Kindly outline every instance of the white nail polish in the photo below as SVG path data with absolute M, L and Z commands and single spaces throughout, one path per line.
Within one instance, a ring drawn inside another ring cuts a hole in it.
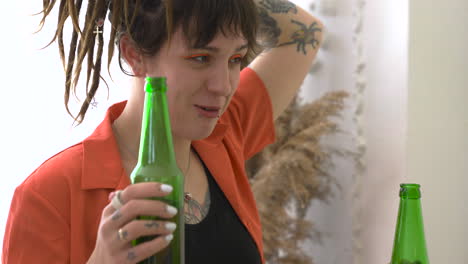
M 171 223 L 166 223 L 165 226 L 166 230 L 170 231 L 174 231 L 175 230 L 177 225 L 175 223 L 169 222 Z
M 178 211 L 175 207 L 168 205 L 167 204 L 166 210 L 169 214 L 173 215 L 177 214 L 177 210 Z
M 168 193 L 172 192 L 173 188 L 172 186 L 166 184 L 162 184 L 160 187 L 161 191 L 165 192 L 163 193 Z
M 172 234 L 168 234 L 170 235 L 165 236 L 165 240 L 169 242 L 170 241 L 173 239 L 173 235 Z

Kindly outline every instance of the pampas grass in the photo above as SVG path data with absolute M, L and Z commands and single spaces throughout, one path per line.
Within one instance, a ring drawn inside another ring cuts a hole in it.
M 296 99 L 275 122 L 277 141 L 266 148 L 247 162 L 246 166 L 256 200 L 261 219 L 263 229 L 264 249 L 265 256 L 268 262 L 273 264 L 313 264 L 312 260 L 300 247 L 301 243 L 308 239 L 320 241 L 320 232 L 314 229 L 313 222 L 305 218 L 306 213 L 312 201 L 316 199 L 326 201 L 331 194 L 331 188 L 336 182 L 332 176 L 327 172 L 326 167 L 331 164 L 331 153 L 319 143 L 323 137 L 338 132 L 337 124 L 331 121 L 332 117 L 338 117 L 344 106 L 344 101 L 348 94 L 342 90 L 334 92 L 329 92 L 314 102 L 302 105 Z

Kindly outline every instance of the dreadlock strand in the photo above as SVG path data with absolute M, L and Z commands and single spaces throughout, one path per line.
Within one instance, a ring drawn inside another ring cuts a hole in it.
M 77 48 L 78 34 L 78 32 L 74 26 L 73 30 L 69 53 L 68 56 L 68 63 L 66 71 L 66 76 L 70 76 L 70 77 L 66 79 L 71 79 L 71 75 L 73 71 L 73 68 L 75 60 Z M 81 9 L 83 0 L 77 0 L 76 7 L 75 11 L 77 12 L 77 16 L 79 16 Z
M 51 9 L 50 6 L 55 4 L 55 0 L 45 0 L 41 1 L 43 2 L 43 10 L 40 12 L 35 15 L 37 15 L 43 13 L 45 15 L 46 15 L 46 11 Z M 43 21 L 44 21 L 44 19 L 40 20 Z
M 43 7 L 45 8 L 47 5 L 48 7 L 51 2 L 50 0 L 43 0 Z
M 96 38 L 91 38 L 89 41 L 89 47 L 87 51 L 87 57 L 86 78 L 86 93 L 88 93 L 89 89 L 89 81 L 91 80 L 92 72 L 94 68 L 95 63 L 94 60 L 94 50 L 96 42 Z
M 65 72 L 65 63 L 66 65 L 65 57 L 65 51 L 63 37 L 63 31 L 61 30 L 58 34 L 57 41 L 59 49 L 59 53 L 63 68 Z
M 113 8 L 111 20 L 111 28 L 110 37 L 108 45 L 108 59 L 107 66 L 109 73 L 110 71 L 110 65 L 114 54 L 114 50 L 115 48 L 114 43 L 116 38 L 117 30 L 115 25 L 117 25 L 120 17 L 122 0 L 113 0 Z
M 90 89 L 85 100 L 82 105 L 79 113 L 75 120 L 79 123 L 83 121 L 90 104 L 96 93 L 99 86 L 100 75 L 101 69 L 101 60 L 103 52 L 104 41 L 102 35 L 98 35 L 98 49 L 96 58 L 96 62 L 94 67 L 92 84 Z
M 130 30 L 132 27 L 138 12 L 138 10 L 140 6 L 140 0 L 133 0 L 135 1 L 135 5 L 134 7 L 132 16 L 130 20 L 129 19 L 129 0 L 124 0 L 124 16 L 125 26 L 127 30 L 127 34 L 128 32 L 131 39 L 132 38 L 133 40 L 133 36 L 129 33 L 131 33 Z
M 68 107 L 70 88 L 71 82 L 74 64 L 76 52 L 77 41 L 78 37 L 78 33 L 74 29 L 70 46 L 67 65 L 65 76 L 66 74 L 66 82 L 65 87 L 66 85 L 65 94 L 65 98 L 66 108 L 67 112 L 71 115 L 71 114 Z
M 131 21 L 131 22 L 128 28 L 131 29 L 129 28 L 133 27 L 133 23 L 135 22 L 135 18 L 137 17 L 139 8 L 140 8 L 140 0 L 135 0 L 135 5 L 132 16 Z M 127 1 L 129 0 L 125 0 Z
M 66 109 L 69 114 L 71 114 L 68 107 L 69 97 L 70 92 L 69 85 L 71 77 L 68 73 L 67 69 L 71 66 L 73 68 L 73 60 L 68 59 L 68 61 L 65 61 L 65 51 L 63 37 L 63 30 L 64 26 L 69 14 L 68 11 L 68 4 L 66 1 L 62 0 L 60 3 L 59 11 L 58 24 L 56 33 L 55 38 L 57 41 L 59 49 L 59 54 L 61 59 L 65 74 L 65 83 L 66 91 L 64 96 L 64 100 L 66 104 Z M 70 49 L 69 54 L 69 58 L 72 51 Z
M 65 70 L 65 63 L 66 65 L 65 58 L 65 52 L 63 38 L 63 29 L 66 21 L 68 17 L 68 7 L 65 1 L 61 1 L 59 12 L 58 24 L 56 34 L 53 41 L 56 39 L 58 43 L 60 59 L 61 59 L 64 70 Z M 50 45 L 52 42 L 48 44 Z
M 66 75 L 65 81 L 65 85 L 64 100 L 66 111 L 67 111 L 69 115 L 73 117 L 73 115 L 70 110 L 69 108 L 69 104 L 70 94 L 72 90 L 71 85 L 72 87 L 72 74 L 74 65 L 74 61 L 73 60 L 69 60 L 68 63 L 66 70 L 65 77 Z M 73 89 L 73 93 L 75 91 L 74 87 Z M 70 52 L 70 57 L 72 56 Z
M 73 84 L 75 94 L 76 92 L 76 88 L 80 75 L 82 68 L 82 64 L 91 44 L 94 27 L 94 23 L 93 23 L 96 19 L 98 10 L 97 1 L 93 0 L 89 0 L 87 13 L 85 30 L 83 39 L 83 35 L 80 41 L 80 48 L 78 52 L 78 57 L 76 62 L 77 64 L 74 73 Z
M 88 5 L 85 17 L 85 26 L 84 31 L 90 30 L 88 29 L 93 26 L 93 25 L 88 22 L 91 21 L 92 16 L 94 8 L 95 8 L 96 4 L 96 0 L 89 0 L 88 3 Z
M 72 39 L 70 45 L 69 55 L 68 62 L 67 72 L 70 76 L 70 80 L 71 80 L 74 66 L 75 65 L 75 61 L 77 50 L 76 44 L 77 44 L 78 35 L 82 36 L 82 32 L 80 30 L 79 26 L 77 27 L 74 26 L 73 29 Z M 78 18 L 81 11 L 82 4 L 83 0 L 76 0 L 76 6 L 73 10 L 75 11 L 70 10 L 69 8 L 70 12 L 75 12 L 76 19 L 77 18 Z M 76 86 L 74 86 L 73 89 L 74 94 L 76 99 L 78 99 L 77 95 L 76 94 Z M 72 3 L 68 4 L 74 6 L 72 1 Z M 78 25 L 78 20 L 77 23 Z
M 91 37 L 89 41 L 89 45 L 87 50 L 86 51 L 87 63 L 86 82 L 86 93 L 88 93 L 89 89 L 89 84 L 91 77 L 92 71 L 94 67 L 94 54 L 95 42 L 96 38 Z M 88 28 L 87 30 L 93 31 L 94 29 L 93 25 L 89 23 L 87 24 Z M 92 13 L 88 13 L 90 14 L 87 14 L 87 20 L 85 21 L 89 21 L 88 18 L 91 19 L 92 15 Z
M 78 62 L 78 66 L 75 72 L 75 77 L 79 77 L 79 73 L 82 67 L 82 63 L 86 55 L 92 41 L 92 37 L 94 28 L 93 22 L 96 22 L 98 14 L 104 13 L 105 16 L 106 10 L 102 11 L 105 6 L 105 0 L 99 0 L 95 1 L 90 1 L 88 7 L 88 11 L 86 19 L 87 26 L 84 35 L 84 41 L 80 44 L 81 49 L 79 51 Z M 74 83 L 76 84 L 79 79 L 75 78 Z M 89 17 L 88 14 L 92 14 Z
M 166 15 L 165 13 L 166 25 L 166 29 L 167 33 L 168 43 L 170 43 L 172 34 L 171 35 L 173 24 L 173 5 L 172 0 L 166 0 L 165 3 Z
M 98 50 L 95 63 L 93 63 L 95 38 L 90 38 L 90 36 L 93 31 L 93 27 L 89 24 L 85 37 L 85 45 L 82 50 L 87 53 L 88 57 L 87 82 L 86 89 L 86 98 L 82 105 L 78 114 L 75 119 L 76 122 L 81 123 L 84 119 L 87 110 L 91 101 L 94 97 L 99 87 L 101 68 L 104 40 L 103 35 L 98 33 L 97 35 L 98 41 Z M 106 0 L 97 0 L 96 5 L 93 11 L 91 18 L 91 22 L 89 20 L 86 22 L 91 23 L 97 20 L 106 16 L 108 10 L 107 9 Z M 76 89 L 77 84 L 79 76 L 79 72 L 75 71 L 76 75 L 74 81 L 74 88 Z M 79 60 L 80 72 L 81 70 L 82 64 L 84 57 L 83 55 Z M 93 75 L 91 86 L 89 88 L 89 82 L 91 74 Z M 104 31 L 104 26 L 103 24 L 101 30 Z
M 91 39 L 90 48 L 88 49 L 87 58 L 87 73 L 86 78 L 87 76 L 86 85 L 86 90 L 88 93 L 89 89 L 88 89 L 92 71 L 95 65 L 94 61 L 95 43 L 95 38 L 93 38 Z
M 74 30 L 80 33 L 80 36 L 82 33 L 79 24 L 78 20 L 79 16 L 79 9 L 82 7 L 78 6 L 81 1 L 79 0 L 78 1 L 78 2 L 75 6 L 74 0 L 67 0 L 67 4 L 69 12 L 69 16 L 71 17 Z
M 68 102 L 69 104 L 70 93 L 72 92 L 77 99 L 76 90 L 76 84 L 80 74 L 81 66 L 82 60 L 75 61 L 77 55 L 81 54 L 82 50 L 84 49 L 83 42 L 83 34 L 81 34 L 80 37 L 77 51 L 74 52 L 73 61 L 69 61 L 67 69 L 64 97 L 66 109 L 70 116 L 76 120 L 76 117 L 70 112 Z M 95 5 L 95 0 L 89 0 L 86 13 L 84 29 L 85 36 L 89 30 L 90 26 L 88 22 L 92 15 L 93 10 Z M 75 66 L 75 71 L 72 70 Z M 79 68 L 80 70 L 76 70 Z M 75 72 L 75 74 L 72 73 Z
M 43 16 L 40 22 L 39 23 L 39 28 L 36 32 L 36 33 L 42 30 L 43 27 L 45 23 L 46 18 L 47 18 L 54 6 L 56 2 L 56 0 L 51 0 L 53 1 L 48 0 L 44 0 L 43 3 L 43 10 L 40 12 L 33 15 L 36 15 L 43 14 Z
M 94 60 L 94 54 L 95 42 L 96 38 L 91 37 L 88 43 L 89 44 L 87 52 L 88 63 L 87 64 L 87 74 L 86 89 L 87 94 L 89 90 L 89 82 L 91 77 L 91 73 L 95 66 L 93 62 Z M 95 4 L 98 6 L 94 9 L 97 10 L 96 18 L 91 21 L 96 21 L 103 16 L 107 13 L 107 10 L 105 5 L 105 1 L 99 1 Z M 92 32 L 98 34 L 99 39 L 102 36 L 98 33 L 93 31 L 94 29 L 91 25 L 89 29 Z M 104 27 L 103 23 L 101 30 L 103 31 Z M 95 16 L 94 12 L 93 14 L 93 18 Z M 96 30 L 100 30 L 97 27 Z M 98 54 L 98 56 L 102 56 L 100 55 Z
M 78 36 L 78 32 L 74 29 L 72 35 L 71 43 L 70 44 L 70 48 L 68 56 L 68 60 L 66 70 L 66 91 L 70 92 L 71 78 L 72 80 L 73 69 L 75 65 L 75 60 L 77 49 Z M 68 98 L 66 102 L 68 103 Z M 80 2 L 83 0 L 79 0 Z M 69 98 L 69 97 L 70 96 L 66 97 Z
M 104 47 L 104 39 L 103 35 L 99 36 L 98 56 L 98 57 L 95 65 L 99 65 L 99 75 L 98 73 L 99 79 L 98 78 L 97 81 L 96 90 L 98 89 L 98 85 L 101 79 L 103 81 L 106 87 L 107 91 L 107 99 L 109 99 L 110 93 L 109 85 L 108 84 L 106 80 L 102 77 L 100 73 L 102 68 L 102 58 Z M 106 18 L 108 11 L 109 13 L 109 5 L 105 5 L 103 9 L 103 13 L 102 16 Z M 102 32 L 104 33 L 105 28 L 105 24 L 103 24 L 102 27 Z M 111 26 L 111 32 L 116 30 Z M 104 2 L 107 3 L 108 1 Z M 110 70 L 109 73 L 110 75 Z M 94 94 L 93 97 L 94 99 Z
M 129 32 L 130 32 L 128 17 L 128 15 L 129 5 L 128 0 L 123 0 L 124 2 L 124 12 L 123 16 L 124 14 L 125 27 L 128 33 Z
M 87 33 L 90 27 L 90 23 L 87 23 L 86 21 L 90 21 L 95 4 L 95 0 L 91 0 L 89 1 L 88 2 L 88 6 L 85 17 L 85 21 L 84 29 L 83 30 L 85 33 L 81 35 L 80 40 L 78 45 L 78 49 L 77 53 L 78 55 L 82 48 L 82 44 L 84 39 L 83 35 Z

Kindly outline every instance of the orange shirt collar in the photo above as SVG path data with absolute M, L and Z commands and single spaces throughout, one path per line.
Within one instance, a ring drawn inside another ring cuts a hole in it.
M 125 186 L 130 183 L 129 179 L 124 170 L 122 165 L 117 143 L 113 133 L 112 126 L 113 122 L 118 118 L 125 108 L 126 100 L 112 105 L 107 111 L 105 118 L 92 134 L 83 141 L 83 170 L 81 188 L 86 189 L 108 188 L 115 189 L 120 186 Z M 216 147 L 221 143 L 228 129 L 228 125 L 219 120 L 218 123 L 210 136 L 203 140 L 205 147 Z

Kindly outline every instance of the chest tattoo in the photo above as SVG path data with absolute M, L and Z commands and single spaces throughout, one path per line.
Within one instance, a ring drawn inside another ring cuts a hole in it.
M 210 207 L 211 201 L 209 189 L 208 188 L 203 204 L 201 204 L 196 200 L 189 194 L 186 194 L 184 199 L 185 201 L 185 223 L 190 224 L 197 224 L 201 222 L 207 215 Z

